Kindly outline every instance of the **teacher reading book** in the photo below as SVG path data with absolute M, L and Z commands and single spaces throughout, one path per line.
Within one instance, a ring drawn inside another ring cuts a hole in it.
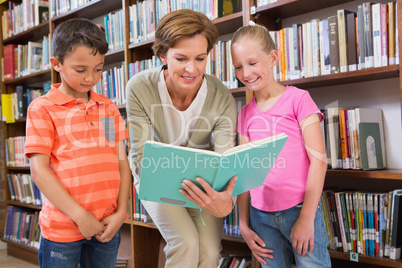
M 218 32 L 216 28 L 205 15 L 186 9 L 169 13 L 161 19 L 156 30 L 153 48 L 154 53 L 162 62 L 164 66 L 140 72 L 130 79 L 127 85 L 127 107 L 131 147 L 130 152 L 134 178 L 134 184 L 138 193 L 140 181 L 140 174 L 144 142 L 150 139 L 169 144 L 212 150 L 222 153 L 235 144 L 237 112 L 235 101 L 229 90 L 215 77 L 205 74 L 208 54 L 217 40 Z M 235 183 L 236 177 L 232 177 L 225 191 L 219 192 L 214 190 L 201 178 L 197 178 L 201 188 L 189 180 L 183 180 L 181 193 L 203 210 L 147 201 L 141 201 L 167 243 L 164 251 L 166 255 L 166 267 L 202 267 L 209 268 L 218 266 L 220 254 L 223 217 L 231 212 L 233 204 L 231 196 Z M 161 178 L 162 181 L 170 178 Z

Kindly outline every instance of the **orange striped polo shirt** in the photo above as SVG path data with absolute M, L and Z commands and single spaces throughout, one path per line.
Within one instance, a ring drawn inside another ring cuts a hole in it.
M 58 90 L 59 84 L 55 84 L 47 94 L 36 99 L 29 105 L 26 128 L 26 157 L 33 153 L 40 153 L 50 156 L 50 169 L 61 182 L 71 196 L 82 206 L 100 220 L 113 213 L 116 209 L 120 183 L 120 174 L 116 148 L 117 142 L 128 138 L 127 131 L 117 106 L 109 99 L 90 90 L 90 99 L 86 105 L 82 100 L 69 97 Z M 77 226 L 69 217 L 54 206 L 48 200 L 44 200 L 40 215 L 40 225 L 43 237 L 49 240 L 57 242 L 70 242 L 79 240 L 84 238 Z

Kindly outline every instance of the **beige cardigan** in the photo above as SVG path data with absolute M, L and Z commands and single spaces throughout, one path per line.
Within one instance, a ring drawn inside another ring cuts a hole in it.
M 165 143 L 169 142 L 168 140 L 165 122 L 158 89 L 158 81 L 161 68 L 167 68 L 163 66 L 140 72 L 130 79 L 126 86 L 127 98 L 127 107 L 130 141 L 131 147 L 129 157 L 134 179 L 135 186 L 138 192 L 139 179 L 143 150 L 143 146 L 146 140 L 153 140 Z M 207 83 L 207 87 L 208 91 L 203 109 L 197 122 L 195 129 L 190 138 L 187 146 L 197 148 L 212 150 L 219 152 L 223 152 L 235 144 L 237 118 L 236 103 L 230 91 L 214 76 L 206 75 Z

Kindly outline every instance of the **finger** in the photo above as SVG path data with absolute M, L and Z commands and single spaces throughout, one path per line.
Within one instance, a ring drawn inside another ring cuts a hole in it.
M 201 199 L 197 196 L 196 195 L 191 189 L 185 186 L 182 186 L 186 188 L 185 190 L 183 189 L 179 189 L 179 192 L 184 196 L 190 201 L 196 204 L 200 207 L 203 206 L 203 203 Z
M 256 234 L 254 238 L 253 236 L 253 240 L 261 247 L 265 248 L 266 246 L 266 245 L 262 239 L 257 235 Z
M 314 239 L 311 239 L 309 242 L 309 253 L 313 253 L 312 252 L 314 248 Z
M 194 199 L 200 199 L 200 201 L 203 201 L 206 197 L 206 195 L 204 191 L 202 190 L 195 184 L 189 180 L 185 179 L 182 184 L 182 185 L 190 196 Z
M 304 242 L 302 248 L 302 254 L 300 255 L 304 256 L 307 252 L 308 248 L 308 241 L 306 242 Z
M 209 195 L 213 194 L 215 191 L 210 185 L 210 184 L 206 182 L 203 178 L 199 177 L 197 177 L 196 180 L 202 187 L 205 192 Z M 197 188 L 201 191 L 201 190 L 198 186 Z
M 232 195 L 234 187 L 235 187 L 235 183 L 238 177 L 237 176 L 233 176 L 230 180 L 228 185 L 227 186 L 225 190 L 225 192 L 229 192 L 230 194 L 231 195 Z
M 264 264 L 266 264 L 268 263 L 264 260 L 266 259 L 264 259 L 255 253 L 253 251 L 253 254 L 259 263 L 260 262 Z
M 303 243 L 299 241 L 298 240 L 296 249 L 299 255 L 301 255 L 303 247 Z

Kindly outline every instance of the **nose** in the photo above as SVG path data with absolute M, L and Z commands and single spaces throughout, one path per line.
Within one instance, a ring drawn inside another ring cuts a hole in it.
M 194 62 L 192 61 L 188 61 L 186 65 L 185 70 L 190 73 L 193 72 L 194 68 Z
M 90 72 L 87 72 L 89 73 L 85 76 L 84 80 L 87 82 L 92 82 L 93 81 L 94 73 Z

